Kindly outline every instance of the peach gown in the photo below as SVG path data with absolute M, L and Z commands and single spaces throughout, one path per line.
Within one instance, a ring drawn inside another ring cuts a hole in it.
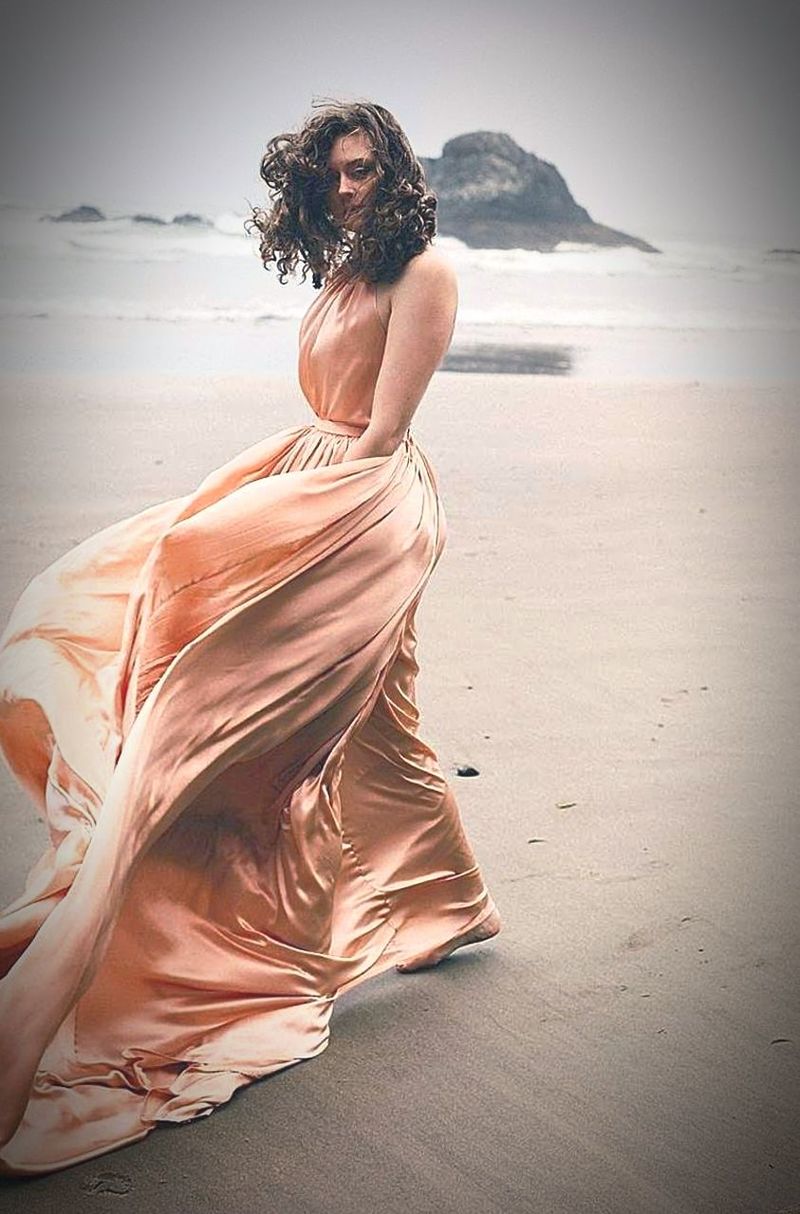
M 334 999 L 358 983 L 477 924 L 495 909 L 436 754 L 420 735 L 415 693 L 415 611 L 445 544 L 446 525 L 433 468 L 409 429 L 394 454 L 340 462 L 368 420 L 385 341 L 374 285 L 342 278 L 326 284 L 300 323 L 299 378 L 315 418 L 267 437 L 209 474 L 193 493 L 152 506 L 84 540 L 31 581 L 16 605 L 0 642 L 0 738 L 7 763 L 46 820 L 50 845 L 28 875 L 23 893 L 0 914 L 1 1070 L 7 1123 L 0 1172 L 19 1176 L 63 1168 L 142 1138 L 160 1122 L 181 1122 L 209 1114 L 244 1084 L 320 1053 L 327 1046 Z

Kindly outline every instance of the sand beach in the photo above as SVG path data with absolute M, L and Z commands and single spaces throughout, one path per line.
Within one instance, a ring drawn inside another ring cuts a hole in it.
M 420 700 L 426 733 L 452 780 L 467 827 L 505 925 L 497 940 L 460 951 L 432 972 L 383 975 L 342 997 L 333 1014 L 331 1045 L 321 1056 L 255 1083 L 206 1120 L 158 1130 L 142 1142 L 58 1174 L 1 1186 L 8 1211 L 88 1210 L 119 1199 L 129 1211 L 424 1212 L 490 1214 L 789 1214 L 800 1199 L 800 1029 L 796 827 L 800 456 L 797 389 L 768 383 L 595 382 L 575 377 L 437 373 L 412 428 L 436 467 L 448 521 L 448 546 L 419 613 Z M 269 432 L 304 421 L 309 411 L 293 379 L 242 377 L 34 375 L 2 378 L 2 620 L 30 577 L 83 537 L 156 501 L 186 493 L 210 470 Z M 9 902 L 44 845 L 44 829 L 5 767 L 0 775 L 3 822 L 0 893 Z M 480 772 L 471 778 L 455 774 L 464 763 Z

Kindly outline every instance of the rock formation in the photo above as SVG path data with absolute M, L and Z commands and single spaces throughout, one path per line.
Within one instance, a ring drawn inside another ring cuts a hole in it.
M 430 187 L 438 198 L 438 232 L 459 238 L 471 247 L 496 248 L 521 248 L 550 251 L 561 241 L 616 247 L 629 246 L 648 252 L 660 252 L 646 241 L 595 222 L 584 208 L 576 203 L 557 167 L 520 147 L 509 135 L 500 132 L 478 131 L 458 136 L 445 143 L 440 158 L 420 158 Z
M 131 216 L 124 216 L 120 218 L 130 218 L 133 223 L 164 226 L 170 223 L 182 227 L 195 227 L 210 228 L 214 226 L 212 221 L 202 215 L 194 213 L 183 213 L 177 215 L 170 221 L 148 213 L 137 213 Z M 87 223 L 105 221 L 108 217 L 96 207 L 84 204 L 66 211 L 56 216 L 42 216 L 43 219 L 53 222 Z
M 45 216 L 43 218 L 53 222 L 79 222 L 83 223 L 104 221 L 106 217 L 100 210 L 95 207 L 87 205 L 82 205 L 56 216 Z
M 176 225 L 185 226 L 213 227 L 212 222 L 206 218 L 200 215 L 192 213 L 183 213 L 174 217 L 172 223 Z

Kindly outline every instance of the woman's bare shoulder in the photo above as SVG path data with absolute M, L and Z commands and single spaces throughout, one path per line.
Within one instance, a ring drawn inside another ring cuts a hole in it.
M 397 279 L 391 284 L 387 292 L 389 307 L 399 298 L 428 297 L 457 297 L 457 278 L 450 259 L 439 249 L 428 245 L 422 252 L 416 255 L 407 262 Z
M 442 280 L 454 282 L 456 278 L 455 271 L 449 257 L 439 248 L 429 244 L 423 251 L 412 258 L 406 264 L 396 282 L 411 281 L 416 282 L 425 281 L 429 282 Z
M 393 308 L 402 296 L 414 305 L 424 299 L 427 305 L 433 299 L 446 297 L 450 302 L 451 309 L 456 306 L 458 292 L 456 275 L 450 260 L 441 250 L 428 245 L 425 249 L 407 262 L 400 274 L 392 283 L 379 285 L 377 293 L 377 307 L 385 329 L 388 325 Z

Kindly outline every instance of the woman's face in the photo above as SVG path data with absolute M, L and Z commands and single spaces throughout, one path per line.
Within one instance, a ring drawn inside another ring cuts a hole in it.
M 350 231 L 357 231 L 361 223 L 361 216 L 355 213 L 348 216 L 348 212 L 366 202 L 374 190 L 377 181 L 376 158 L 366 134 L 361 130 L 335 138 L 328 159 L 329 186 L 327 193 L 327 205 L 335 223 Z

